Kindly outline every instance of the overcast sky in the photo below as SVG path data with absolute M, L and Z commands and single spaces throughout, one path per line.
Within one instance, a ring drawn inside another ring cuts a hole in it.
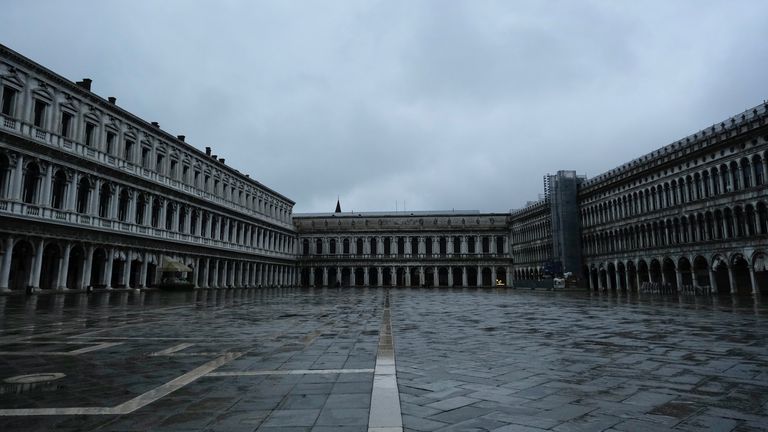
M 338 194 L 345 211 L 385 211 L 405 204 L 408 210 L 474 209 L 498 212 L 520 207 L 542 193 L 542 175 L 569 168 L 591 177 L 763 102 L 768 96 L 768 7 L 767 1 L 516 1 L 189 1 L 54 1 L 4 0 L 0 8 L 0 42 L 73 81 L 86 77 L 94 79 L 92 90 L 103 97 L 115 96 L 122 107 L 203 149 L 210 145 L 227 163 L 296 201 L 296 212 L 333 211 Z

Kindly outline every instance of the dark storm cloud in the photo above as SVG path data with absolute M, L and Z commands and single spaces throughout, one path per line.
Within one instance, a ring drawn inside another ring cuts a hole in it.
M 563 168 L 593 176 L 761 102 L 768 93 L 765 71 L 768 4 L 760 1 L 584 2 L 536 1 L 238 2 L 141 1 L 121 2 L 4 2 L 0 16 L 2 42 L 72 80 L 93 77 L 95 91 L 103 96 L 117 96 L 119 105 L 175 134 L 186 134 L 189 142 L 200 148 L 210 146 L 230 164 L 297 201 L 296 211 L 331 211 L 339 194 L 345 210 L 389 210 L 405 200 L 408 209 L 468 209 L 503 211 L 523 205 L 541 192 L 541 175 Z

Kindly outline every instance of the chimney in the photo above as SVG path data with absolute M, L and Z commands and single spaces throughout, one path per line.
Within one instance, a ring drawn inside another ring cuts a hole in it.
M 185 135 L 179 135 L 178 134 L 177 139 L 183 142 L 185 142 Z
M 108 97 L 108 99 L 109 103 L 114 104 L 112 105 L 116 104 L 116 97 L 113 97 L 112 96 Z
M 216 154 L 212 154 L 211 157 L 215 160 L 217 160 L 218 159 Z
M 206 156 L 211 156 L 211 147 L 205 147 L 205 150 Z
M 158 122 L 151 122 L 151 125 L 157 128 L 161 127 L 160 126 Z
M 77 85 L 82 88 L 88 91 L 92 90 L 91 89 L 92 80 L 88 78 L 85 78 L 81 81 L 76 82 Z
M 219 158 L 219 163 L 220 161 L 223 165 L 225 162 L 225 158 Z

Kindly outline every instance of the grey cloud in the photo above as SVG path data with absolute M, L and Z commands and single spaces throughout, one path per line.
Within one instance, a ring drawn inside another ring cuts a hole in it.
M 406 201 L 408 209 L 476 209 L 499 212 L 522 205 L 540 194 L 542 174 L 564 168 L 595 175 L 763 101 L 768 91 L 765 78 L 768 4 L 758 1 L 615 2 L 611 1 L 401 1 L 339 2 L 230 1 L 30 2 L 6 1 L 0 19 L 0 38 L 2 42 L 70 79 L 94 78 L 94 90 L 102 96 L 117 96 L 119 105 L 175 134 L 185 134 L 192 145 L 213 147 L 229 164 L 297 201 L 296 211 L 331 211 L 339 194 L 345 210 L 394 210 L 396 200 Z

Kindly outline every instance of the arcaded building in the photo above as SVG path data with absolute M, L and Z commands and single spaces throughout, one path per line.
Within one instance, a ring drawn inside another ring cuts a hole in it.
M 0 45 L 0 231 L 2 259 L 0 266 L 0 291 L 38 288 L 51 290 L 123 287 L 147 287 L 157 285 L 161 266 L 188 271 L 187 276 L 196 287 L 226 287 L 294 284 L 296 276 L 296 232 L 291 220 L 293 201 L 226 165 L 224 160 L 187 144 L 183 136 L 173 136 L 161 130 L 157 123 L 148 122 L 120 108 L 114 98 L 103 99 L 90 91 L 90 79 L 74 83 Z
M 304 286 L 353 286 L 357 287 L 384 286 L 450 287 L 504 286 L 510 283 L 509 213 L 482 213 L 474 211 L 416 212 L 369 212 L 363 213 L 343 212 L 337 207 L 338 212 L 318 214 L 294 214 L 294 221 L 299 237 L 299 251 L 300 283 Z
M 293 214 L 294 201 L 227 165 L 207 147 L 202 150 L 121 108 L 114 97 L 105 99 L 91 92 L 91 80 L 72 82 L 0 44 L 0 291 L 136 288 L 157 286 L 167 271 L 183 274 L 186 282 L 197 288 L 217 288 L 297 285 L 355 287 L 401 286 L 424 287 L 547 286 L 540 281 L 571 273 L 583 289 L 715 293 L 768 293 L 768 195 L 767 191 L 768 105 L 763 104 L 591 179 L 564 170 L 544 177 L 544 196 L 522 209 L 498 214 L 469 211 L 392 212 Z
M 650 287 L 668 287 L 674 290 L 755 293 L 768 291 L 767 253 L 768 249 L 768 197 L 766 185 L 766 161 L 768 146 L 768 104 L 763 104 L 652 152 L 584 182 L 578 195 L 581 218 L 584 266 L 583 275 L 593 289 L 635 290 Z
M 566 270 L 579 274 L 579 284 L 594 290 L 709 293 L 751 293 L 768 292 L 768 224 L 766 176 L 766 161 L 768 146 L 768 104 L 763 104 L 629 162 L 591 179 L 576 178 L 576 190 L 568 187 L 556 202 L 545 180 L 545 197 L 513 213 L 511 219 L 513 268 L 520 285 L 557 275 L 564 251 L 579 251 L 580 270 L 574 271 L 575 256 Z M 572 210 L 571 200 L 577 201 L 578 224 L 562 229 L 555 228 L 558 218 Z M 579 233 L 580 246 L 559 249 L 557 236 Z

